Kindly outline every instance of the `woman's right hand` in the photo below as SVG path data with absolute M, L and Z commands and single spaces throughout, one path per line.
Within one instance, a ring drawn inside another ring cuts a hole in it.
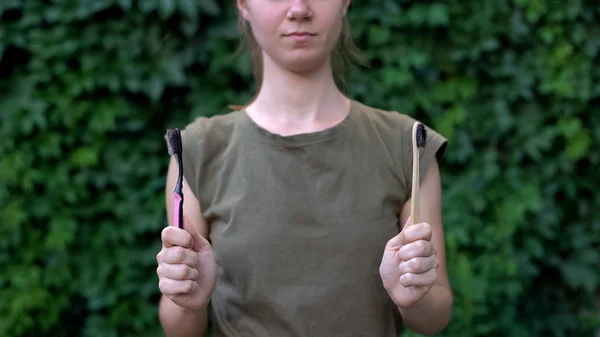
M 183 308 L 194 311 L 206 308 L 209 302 L 215 287 L 217 274 L 217 267 L 210 244 L 205 238 L 198 234 L 195 228 L 188 218 L 183 216 L 183 229 L 169 226 L 163 229 L 161 237 L 162 241 L 162 249 L 157 255 L 159 283 L 159 290 L 173 302 Z

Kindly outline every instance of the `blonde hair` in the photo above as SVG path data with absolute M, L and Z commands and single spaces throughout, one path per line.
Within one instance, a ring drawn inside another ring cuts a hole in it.
M 353 67 L 357 64 L 366 66 L 367 62 L 358 47 L 354 44 L 351 33 L 350 24 L 346 16 L 344 16 L 340 36 L 333 51 L 331 60 L 333 73 L 335 81 L 341 88 L 345 87 L 345 73 L 348 67 Z M 248 48 L 252 65 L 254 79 L 258 88 L 262 85 L 263 75 L 262 51 L 260 46 L 253 35 L 251 26 L 243 17 L 241 13 L 238 13 L 238 30 L 240 34 L 241 42 L 239 52 L 244 47 Z M 240 110 L 246 106 L 230 105 L 230 109 Z M 255 95 L 246 105 L 250 104 L 257 97 Z

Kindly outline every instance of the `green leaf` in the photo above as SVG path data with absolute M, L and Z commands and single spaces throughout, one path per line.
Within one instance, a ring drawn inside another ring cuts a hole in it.
M 131 9 L 133 4 L 133 0 L 118 0 L 119 5 L 123 8 L 129 10 Z
M 153 11 L 159 6 L 159 1 L 161 0 L 147 0 L 138 2 L 138 3 L 143 13 L 149 13 Z
M 158 101 L 162 95 L 165 88 L 165 84 L 163 80 L 163 79 L 158 76 L 155 75 L 151 77 L 149 82 L 147 91 L 149 96 L 152 101 Z
M 69 160 L 70 164 L 76 167 L 82 167 L 80 168 L 88 167 L 92 167 L 98 164 L 98 154 L 99 156 L 98 150 L 94 147 L 80 147 L 73 151 L 73 153 L 69 156 Z
M 595 269 L 589 267 L 576 264 L 568 262 L 566 262 L 561 268 L 562 275 L 567 281 L 570 287 L 574 289 L 582 288 L 586 291 L 590 293 L 596 290 L 596 286 L 598 283 L 598 275 Z
M 176 0 L 159 0 L 159 14 L 160 12 L 162 18 L 167 18 L 171 16 L 175 11 L 176 7 Z
M 177 7 L 181 13 L 187 17 L 192 19 L 194 22 L 197 17 L 198 13 L 198 2 L 195 0 L 177 0 Z
M 217 1 L 215 0 L 198 0 L 198 3 L 203 12 L 211 16 L 218 16 L 221 12 L 220 8 Z
M 445 4 L 435 3 L 429 6 L 428 17 L 428 21 L 430 25 L 434 26 L 443 26 L 449 24 L 449 15 Z
M 76 225 L 74 221 L 66 216 L 62 215 L 63 216 L 57 216 L 53 218 L 50 224 L 50 231 L 47 235 L 45 239 L 45 245 L 49 250 L 53 250 L 64 249 L 74 240 L 75 236 Z
M 580 119 L 574 118 L 564 118 L 559 121 L 558 126 L 561 131 L 567 140 L 567 145 L 564 153 L 569 157 L 575 160 L 578 160 L 587 154 L 592 142 L 589 130 L 583 127 Z

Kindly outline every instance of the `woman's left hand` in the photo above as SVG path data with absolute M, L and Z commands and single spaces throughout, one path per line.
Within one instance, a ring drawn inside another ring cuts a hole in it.
M 401 232 L 387 243 L 379 270 L 384 287 L 396 305 L 402 308 L 411 306 L 424 298 L 436 281 L 438 262 L 436 251 L 431 241 L 432 233 L 431 226 L 427 223 L 411 224 L 410 217 Z

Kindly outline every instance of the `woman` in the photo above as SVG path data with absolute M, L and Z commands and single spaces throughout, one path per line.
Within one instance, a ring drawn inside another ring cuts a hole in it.
M 251 28 L 250 41 L 254 46 L 255 74 L 261 87 L 252 102 L 237 111 L 209 118 L 199 117 L 182 131 L 184 163 L 184 230 L 169 226 L 162 231 L 163 248 L 157 256 L 160 289 L 163 295 L 160 306 L 161 323 L 167 336 L 203 336 L 207 330 L 207 309 L 210 301 L 214 336 L 328 336 L 397 336 L 402 322 L 415 332 L 429 335 L 441 331 L 448 323 L 452 305 L 452 295 L 446 272 L 444 242 L 441 217 L 441 189 L 437 161 L 443 154 L 447 140 L 428 128 L 427 144 L 421 155 L 421 223 L 412 224 L 409 218 L 412 158 L 411 131 L 414 119 L 400 113 L 372 108 L 344 96 L 336 86 L 332 61 L 348 37 L 346 14 L 351 0 L 236 0 L 242 22 Z M 169 167 L 166 190 L 168 219 L 173 219 L 172 195 L 177 175 L 177 163 L 172 160 Z

